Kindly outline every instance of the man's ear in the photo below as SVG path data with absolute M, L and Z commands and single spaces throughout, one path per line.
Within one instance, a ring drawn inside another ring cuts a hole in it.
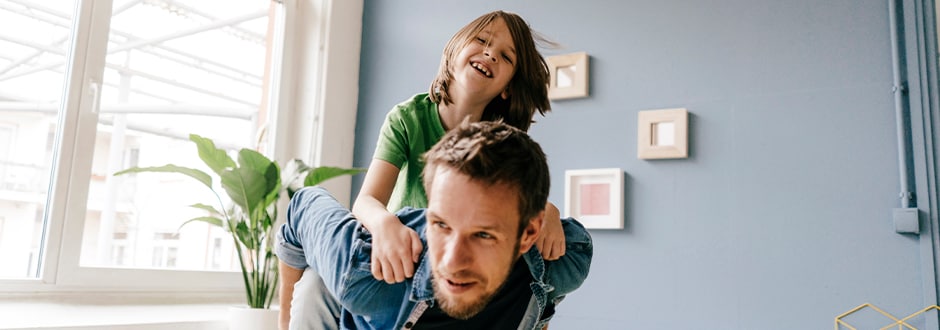
M 540 233 L 544 219 L 545 211 L 543 210 L 537 215 L 529 221 L 528 225 L 524 228 L 522 234 L 520 238 L 520 249 L 519 247 L 520 254 L 526 253 L 535 243 Z

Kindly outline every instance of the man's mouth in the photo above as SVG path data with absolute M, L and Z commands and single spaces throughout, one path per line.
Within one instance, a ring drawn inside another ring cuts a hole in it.
M 483 65 L 478 62 L 473 62 L 472 61 L 471 66 L 480 72 L 487 77 L 492 77 L 492 73 Z
M 446 289 L 451 292 L 457 294 L 465 292 L 469 290 L 474 287 L 477 282 L 471 281 L 467 281 L 447 279 L 443 279 L 443 284 L 445 284 Z

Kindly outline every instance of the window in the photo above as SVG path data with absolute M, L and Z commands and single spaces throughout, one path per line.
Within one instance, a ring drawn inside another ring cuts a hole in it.
M 279 53 L 273 28 L 276 24 L 277 2 L 253 1 L 115 1 L 112 5 L 107 43 L 88 43 L 88 53 L 69 56 L 76 1 L 59 1 L 43 6 L 20 2 L 4 4 L 0 13 L 3 35 L 0 53 L 0 83 L 7 106 L 0 128 L 0 170 L 4 194 L 0 199 L 0 213 L 19 225 L 10 231 L 0 254 L 5 257 L 0 265 L 0 275 L 39 277 L 37 263 L 41 254 L 43 226 L 33 226 L 31 215 L 45 208 L 53 158 L 41 152 L 54 153 L 57 145 L 48 139 L 59 134 L 59 149 L 76 146 L 77 160 L 92 155 L 90 173 L 77 173 L 76 177 L 89 177 L 80 251 L 81 266 L 207 270 L 210 266 L 206 258 L 178 262 L 177 255 L 206 255 L 198 242 L 219 228 L 185 228 L 186 235 L 175 234 L 181 222 L 200 214 L 184 208 L 195 201 L 210 202 L 211 195 L 177 177 L 156 175 L 125 180 L 110 174 L 132 165 L 159 165 L 169 162 L 192 168 L 200 164 L 187 140 L 190 132 L 216 139 L 219 146 L 257 148 L 257 133 L 271 115 L 267 99 L 273 57 Z M 101 82 L 89 84 L 97 107 L 97 124 L 80 127 L 78 133 L 62 132 L 59 123 L 72 112 L 89 110 L 62 106 L 62 88 L 81 87 L 65 80 L 69 59 L 84 59 L 88 65 L 104 54 L 103 76 L 85 73 L 85 79 Z M 95 34 L 109 26 L 98 21 L 88 22 Z M 85 146 L 68 144 L 79 139 L 90 142 Z M 94 135 L 80 130 L 95 130 Z
M 35 8 L 10 2 L 5 3 L 0 12 L 0 217 L 7 219 L 4 233 L 0 240 L 0 278 L 38 278 L 39 251 L 42 244 L 42 214 L 46 206 L 47 191 L 50 183 L 53 149 L 45 147 L 52 144 L 50 128 L 54 128 L 59 118 L 57 110 L 61 103 L 65 78 L 64 64 L 69 48 L 69 30 L 75 5 L 74 1 L 45 1 L 43 7 Z M 35 224 L 35 214 L 39 214 L 40 226 Z
M 188 134 L 193 133 L 212 138 L 225 149 L 258 148 L 281 160 L 299 157 L 314 165 L 350 166 L 352 150 L 321 149 L 320 135 L 352 142 L 357 81 L 347 78 L 358 76 L 358 49 L 362 2 L 325 0 L 302 1 L 148 0 L 54 0 L 38 2 L 11 0 L 0 5 L 0 152 L 0 278 L 0 292 L 78 290 L 188 292 L 196 297 L 209 292 L 240 292 L 242 285 L 229 234 L 198 222 L 179 228 L 180 223 L 200 214 L 186 205 L 214 199 L 209 191 L 175 175 L 144 174 L 113 177 L 113 172 L 133 166 L 170 164 L 201 168 Z M 327 62 L 328 55 L 341 60 Z M 320 120 L 329 117 L 330 126 Z

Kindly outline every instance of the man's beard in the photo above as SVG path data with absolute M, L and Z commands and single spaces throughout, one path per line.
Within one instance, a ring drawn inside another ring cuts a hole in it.
M 432 284 L 434 287 L 434 296 L 441 309 L 449 316 L 461 320 L 467 320 L 480 313 L 493 298 L 496 293 L 486 293 L 481 299 L 462 306 L 455 302 L 447 299 L 440 290 L 436 281 Z
M 482 297 L 476 301 L 471 302 L 462 306 L 454 300 L 449 300 L 448 296 L 444 295 L 443 290 L 439 288 L 438 279 L 432 279 L 432 284 L 434 291 L 435 300 L 439 305 L 441 310 L 445 312 L 448 316 L 461 320 L 468 320 L 485 309 L 495 296 L 499 292 L 503 289 L 515 264 L 519 259 L 519 243 L 518 239 L 513 249 L 513 256 L 506 273 L 503 277 L 503 282 L 494 292 L 485 292 Z

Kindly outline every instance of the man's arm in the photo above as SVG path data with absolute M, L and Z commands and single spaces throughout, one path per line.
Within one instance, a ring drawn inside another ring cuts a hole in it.
M 302 270 L 294 268 L 279 260 L 279 280 L 280 284 L 279 297 L 279 303 L 280 307 L 279 316 L 279 329 L 285 330 L 289 329 L 291 305 L 295 283 L 299 281 L 304 271 Z
M 305 282 L 308 275 L 318 276 L 323 287 L 315 293 L 306 291 L 297 293 L 297 300 L 290 301 L 295 309 L 309 295 L 331 295 L 348 312 L 365 319 L 394 320 L 399 310 L 398 306 L 382 299 L 372 299 L 376 296 L 401 298 L 406 295 L 404 283 L 393 285 L 375 279 L 370 270 L 371 235 L 365 231 L 350 211 L 339 203 L 322 187 L 306 187 L 295 193 L 287 210 L 287 221 L 277 233 L 275 251 L 281 262 L 294 269 L 308 269 L 299 283 Z M 383 323 L 379 328 L 386 328 Z

